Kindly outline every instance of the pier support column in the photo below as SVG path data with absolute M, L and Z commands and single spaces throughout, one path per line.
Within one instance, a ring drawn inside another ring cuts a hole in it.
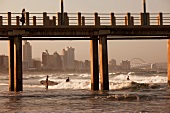
M 168 73 L 168 85 L 170 88 L 170 39 L 168 39 L 168 71 L 167 69 Z M 170 37 L 169 35 L 168 37 Z
M 20 36 L 16 37 L 14 39 L 14 91 L 23 91 L 23 87 L 22 74 L 22 37 Z
M 90 38 L 92 38 L 92 40 L 90 42 L 90 51 L 91 65 L 91 90 L 99 90 L 99 69 L 98 54 L 98 36 L 94 36 Z
M 108 59 L 107 44 L 107 36 L 100 36 L 99 39 L 99 50 L 100 54 L 99 52 L 100 58 L 100 76 L 101 90 L 109 90 L 109 84 L 108 69 Z
M 8 52 L 8 62 L 9 66 L 8 64 L 9 68 L 9 91 L 14 91 L 14 37 L 9 37 L 10 41 L 9 39 Z

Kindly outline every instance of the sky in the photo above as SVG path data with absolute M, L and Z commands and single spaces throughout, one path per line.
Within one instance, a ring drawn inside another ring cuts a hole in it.
M 134 58 L 139 58 L 143 60 L 148 63 L 165 62 L 167 62 L 167 40 L 149 40 L 139 41 L 135 40 L 131 41 L 113 41 L 109 40 L 108 43 L 108 60 L 115 59 L 119 63 L 123 60 L 130 60 Z M 118 13 L 125 13 L 129 12 L 134 13 L 139 13 L 143 11 L 142 0 L 64 0 L 64 11 L 70 13 L 75 13 L 79 12 L 86 13 L 96 13 L 94 12 L 103 13 L 109 13 L 113 12 Z M 50 54 L 52 54 L 56 51 L 60 54 L 62 53 L 62 49 L 67 47 L 68 46 L 75 48 L 75 56 L 76 60 L 89 60 L 90 58 L 90 47 L 89 49 L 90 42 L 88 41 L 29 41 L 33 48 L 33 58 L 41 58 L 41 54 L 44 50 L 48 50 Z M 23 8 L 25 8 L 27 12 L 34 13 L 41 13 L 45 12 L 50 13 L 55 13 L 60 12 L 60 0 L 0 0 L 0 13 L 5 13 L 9 12 L 16 13 L 20 13 Z M 154 13 L 160 13 L 158 12 L 166 13 L 170 13 L 170 9 L 169 4 L 170 4 L 170 0 L 146 0 L 147 12 Z M 7 55 L 8 53 L 8 42 L 6 41 L 1 41 L 0 44 L 0 54 L 4 54 Z

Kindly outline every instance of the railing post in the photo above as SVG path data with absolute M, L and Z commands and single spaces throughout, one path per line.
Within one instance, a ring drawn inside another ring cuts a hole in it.
M 115 13 L 111 13 L 111 25 L 114 26 L 116 25 L 116 20 L 114 14 Z
M 98 16 L 98 24 L 100 27 L 100 16 Z
M 47 18 L 46 21 L 46 25 L 49 26 L 50 24 L 50 20 L 49 16 L 45 17 Z
M 16 25 L 19 26 L 20 24 L 19 20 L 19 16 L 16 16 Z
M 68 15 L 65 11 L 64 16 L 64 21 L 63 25 L 69 25 L 69 20 Z
M 81 26 L 81 14 L 82 13 L 78 12 L 78 26 Z
M 86 17 L 82 16 L 82 26 L 85 26 L 85 18 Z
M 26 12 L 26 26 L 29 26 L 29 12 Z
M 33 26 L 36 26 L 36 16 L 33 16 Z
M 129 27 L 131 24 L 131 15 L 128 11 L 127 15 L 127 19 L 128 23 L 127 21 Z
M 133 27 L 134 23 L 134 18 L 135 17 L 131 16 L 131 24 Z
M 53 16 L 53 26 L 56 26 L 56 16 Z
M 148 13 L 146 13 L 146 25 L 150 25 L 150 14 Z
M 95 18 L 94 17 L 95 20 L 95 26 L 99 26 L 99 22 L 98 13 L 96 13 L 94 14 Z
M 53 20 L 49 19 L 49 26 L 53 26 Z
M 45 12 L 43 12 L 43 25 L 46 26 L 47 22 L 47 13 Z
M 0 26 L 4 24 L 2 24 L 3 20 L 2 22 L 2 16 L 0 16 Z
M 8 12 L 8 25 L 11 25 L 11 12 Z
M 58 12 L 58 26 L 61 26 L 62 22 L 62 21 L 61 17 L 62 19 L 61 15 L 62 16 L 60 12 Z
M 126 15 L 125 17 L 125 26 L 129 25 L 128 24 L 128 20 Z
M 158 25 L 163 25 L 163 16 L 162 12 L 160 12 L 158 18 Z

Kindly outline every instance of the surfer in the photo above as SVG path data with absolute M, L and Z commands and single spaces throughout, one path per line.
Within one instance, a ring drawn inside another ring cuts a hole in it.
M 47 74 L 46 81 L 46 90 L 48 90 L 48 80 L 49 76 Z
M 128 75 L 127 80 L 130 80 L 129 76 Z
M 67 82 L 71 81 L 69 79 L 69 76 L 66 80 L 66 82 Z

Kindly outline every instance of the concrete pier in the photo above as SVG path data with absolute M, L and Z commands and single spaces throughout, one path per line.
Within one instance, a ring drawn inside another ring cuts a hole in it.
M 90 38 L 94 39 L 90 41 L 90 51 L 91 65 L 91 90 L 99 90 L 99 69 L 98 54 L 98 36 L 94 36 Z
M 101 90 L 109 90 L 109 84 L 108 69 L 108 60 L 107 45 L 107 36 L 99 36 L 99 48 L 100 62 L 100 76 Z
M 22 37 L 20 36 L 16 36 L 18 37 L 14 37 L 14 91 L 23 91 L 23 86 L 22 71 Z
M 14 91 L 14 37 L 9 37 L 10 41 L 9 39 L 8 52 L 8 57 L 9 63 L 8 61 L 9 65 L 8 63 L 9 67 L 9 91 Z

